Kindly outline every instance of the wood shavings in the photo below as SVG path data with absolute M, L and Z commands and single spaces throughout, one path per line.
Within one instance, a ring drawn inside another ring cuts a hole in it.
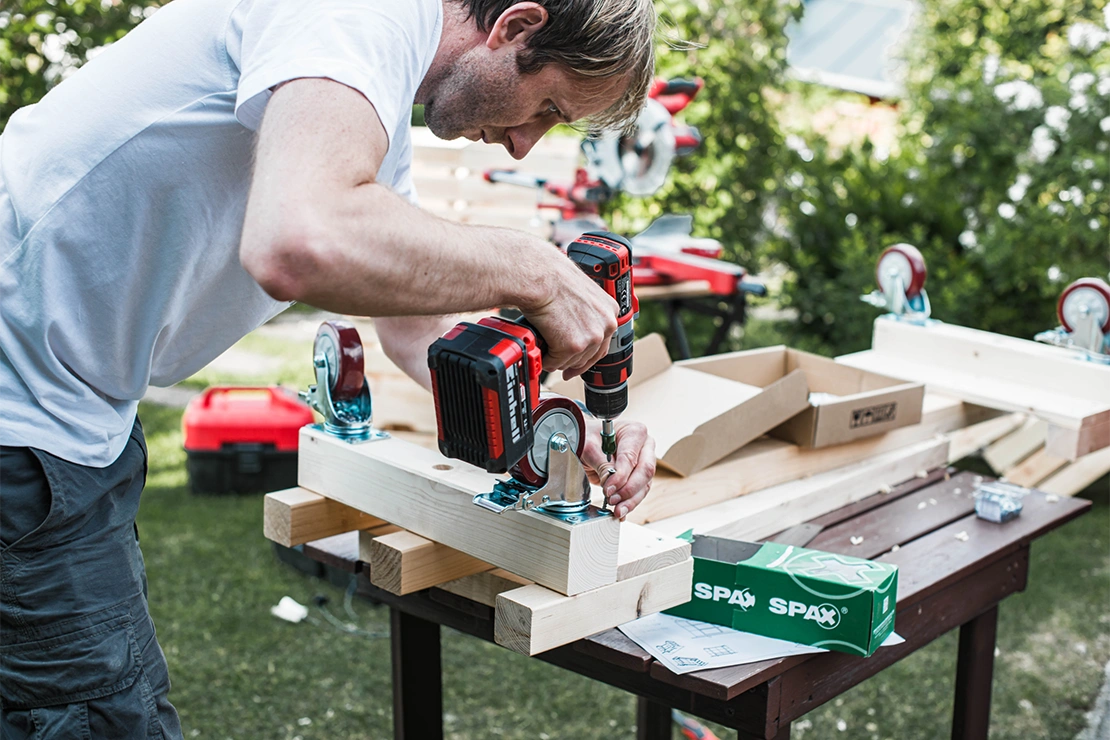
M 966 531 L 961 531 L 955 535 L 955 539 L 965 542 L 969 541 L 970 537 Z
M 934 498 L 930 498 L 929 500 L 928 498 L 928 503 L 935 506 L 937 503 L 936 499 Z
M 1046 503 L 1055 503 L 1059 501 L 1059 496 L 1055 494 L 1046 494 L 1045 499 Z
M 885 494 L 889 494 L 893 492 L 893 487 L 888 484 L 884 484 L 879 489 L 880 493 Z
M 890 552 L 896 552 L 900 550 L 900 546 L 896 544 L 891 548 Z
M 918 504 L 917 508 L 918 510 L 922 510 L 926 508 L 928 504 L 924 501 L 923 501 Z
M 849 538 L 852 545 L 857 546 L 863 543 L 865 537 L 859 536 L 853 536 Z
M 926 470 L 919 470 L 915 475 L 916 478 L 922 479 L 928 477 L 928 471 Z

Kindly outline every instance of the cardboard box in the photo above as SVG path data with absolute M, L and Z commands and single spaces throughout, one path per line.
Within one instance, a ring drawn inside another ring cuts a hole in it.
M 720 460 L 808 407 L 808 388 L 803 371 L 787 369 L 782 346 L 671 363 L 662 337 L 654 334 L 638 340 L 635 345 L 632 376 L 629 381 L 629 405 L 622 418 L 644 422 L 656 442 L 656 453 L 659 464 L 680 475 L 690 475 Z M 577 378 L 570 381 L 549 382 L 552 391 L 580 400 L 584 399 L 581 380 Z
M 694 537 L 692 552 L 695 561 L 692 600 L 666 611 L 674 616 L 723 625 L 747 632 L 863 656 L 872 654 L 894 630 L 898 572 L 894 565 L 775 543 L 759 544 L 701 535 Z
M 771 431 L 772 436 L 806 447 L 818 448 L 852 441 L 921 422 L 924 384 L 916 382 L 907 382 L 864 370 L 848 367 L 827 358 L 796 350 L 786 349 L 786 368 L 804 371 L 810 392 L 810 402 L 806 410 Z

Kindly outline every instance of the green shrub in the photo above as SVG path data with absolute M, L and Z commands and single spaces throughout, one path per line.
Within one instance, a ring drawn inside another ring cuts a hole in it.
M 1110 122 L 1110 32 L 1093 6 L 1050 0 L 1012 5 L 963 0 L 926 3 L 917 40 L 909 44 L 911 72 L 895 154 L 881 158 L 869 144 L 835 155 L 815 142 L 813 162 L 795 160 L 780 197 L 780 223 L 785 234 L 771 252 L 793 271 L 782 301 L 800 312 L 795 339 L 824 351 L 838 353 L 867 347 L 873 308 L 856 302 L 854 293 L 874 287 L 874 261 L 884 246 L 904 240 L 921 248 L 929 268 L 928 289 L 935 317 L 953 323 L 1024 337 L 1056 325 L 1054 306 L 1061 290 L 1073 279 L 1089 275 L 1106 277 L 1110 264 L 1110 160 L 1107 153 Z

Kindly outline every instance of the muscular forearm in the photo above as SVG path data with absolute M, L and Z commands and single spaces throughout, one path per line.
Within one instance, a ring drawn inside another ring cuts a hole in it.
M 372 316 L 439 315 L 507 306 L 520 308 L 548 341 L 545 366 L 574 376 L 603 357 L 616 325 L 618 304 L 557 250 L 537 237 L 507 229 L 462 225 L 440 219 L 410 205 L 378 180 L 378 172 L 390 142 L 372 105 L 356 91 L 329 80 L 300 79 L 282 85 L 269 100 L 256 147 L 256 159 L 240 246 L 241 264 L 273 298 L 295 300 L 338 312 Z
M 494 306 L 513 306 L 526 310 L 536 309 L 553 290 L 547 281 L 553 272 L 551 263 L 560 256 L 551 245 L 531 235 L 507 229 L 461 225 L 441 219 L 413 206 L 378 183 L 366 183 L 320 200 L 269 214 L 248 212 L 248 228 L 244 229 L 243 260 L 262 285 L 276 297 L 304 302 L 322 309 L 350 314 L 380 316 L 441 314 L 480 310 Z

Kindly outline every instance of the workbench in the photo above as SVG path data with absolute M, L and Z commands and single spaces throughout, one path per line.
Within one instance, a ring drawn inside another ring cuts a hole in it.
M 958 626 L 960 630 L 952 738 L 987 738 L 998 609 L 1003 598 L 1026 588 L 1032 541 L 1089 510 L 1090 501 L 1034 491 L 1025 498 L 1022 515 L 1006 524 L 993 524 L 974 517 L 972 493 L 978 475 L 940 467 L 885 492 L 877 493 L 766 539 L 895 563 L 900 568 L 896 630 L 906 642 L 881 649 L 867 659 L 834 652 L 800 656 L 683 675 L 673 674 L 615 628 L 534 657 L 638 695 L 638 740 L 660 740 L 672 738 L 671 707 L 737 729 L 740 740 L 790 738 L 790 723 Z M 358 533 L 351 532 L 304 544 L 303 555 L 333 576 L 356 578 L 358 594 L 386 604 L 391 611 L 391 631 L 395 738 L 430 740 L 443 737 L 440 648 L 440 624 L 491 642 L 494 638 L 493 608 L 435 587 L 400 597 L 373 586 L 359 558 Z
M 703 280 L 692 280 L 672 284 L 640 286 L 636 288 L 637 298 L 643 302 L 655 302 L 660 304 L 667 313 L 669 330 L 667 338 L 678 359 L 689 359 L 695 356 L 707 356 L 717 354 L 725 341 L 736 330 L 740 329 L 747 320 L 747 296 L 751 294 L 759 296 L 765 295 L 767 289 L 760 283 L 745 280 L 736 292 L 729 296 L 716 295 L 710 290 L 708 282 Z M 683 318 L 686 313 L 700 314 L 715 319 L 717 324 L 707 346 L 698 349 L 697 354 L 692 353 Z

